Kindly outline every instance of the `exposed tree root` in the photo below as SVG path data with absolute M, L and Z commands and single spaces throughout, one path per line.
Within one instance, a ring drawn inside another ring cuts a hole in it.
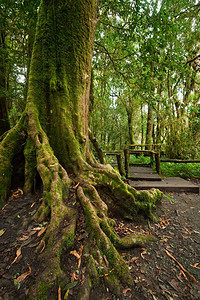
M 162 194 L 157 190 L 138 192 L 121 181 L 119 173 L 110 166 L 100 165 L 88 156 L 88 162 L 84 161 L 82 157 L 77 158 L 77 164 L 74 168 L 75 180 L 79 185 L 77 189 L 77 195 L 83 208 L 89 236 L 87 244 L 84 249 L 84 263 L 87 267 L 87 275 L 81 290 L 80 299 L 88 299 L 92 286 L 98 285 L 100 278 L 104 278 L 106 284 L 113 293 L 120 294 L 120 282 L 130 286 L 132 282 L 127 265 L 116 249 L 120 249 L 141 246 L 152 241 L 153 237 L 131 235 L 120 239 L 114 231 L 115 220 L 108 218 L 108 210 L 123 217 L 134 219 L 140 212 L 154 220 L 152 209 L 161 199 Z M 26 134 L 26 143 L 24 147 L 25 167 L 25 184 L 23 189 L 27 192 L 31 192 L 36 172 L 40 175 L 43 185 L 43 202 L 34 218 L 39 221 L 50 220 L 44 239 L 47 246 L 41 257 L 42 264 L 45 268 L 31 292 L 30 298 L 35 300 L 39 297 L 56 283 L 64 288 L 69 279 L 65 275 L 60 264 L 60 257 L 63 249 L 68 249 L 73 246 L 76 228 L 77 212 L 70 204 L 68 196 L 72 181 L 54 154 L 45 133 L 41 127 L 36 109 L 33 104 L 28 103 L 26 111 L 17 125 L 7 133 L 0 145 L 1 179 L 1 198 L 5 199 L 10 186 L 10 181 L 12 168 L 11 164 L 17 145 L 23 141 Z
M 4 205 L 4 201 L 6 200 L 11 183 L 12 169 L 12 161 L 14 156 L 17 151 L 18 145 L 23 143 L 25 135 L 24 131 L 24 126 L 25 114 L 23 114 L 20 120 L 15 127 L 10 130 L 5 134 L 3 139 L 0 144 L 0 208 Z

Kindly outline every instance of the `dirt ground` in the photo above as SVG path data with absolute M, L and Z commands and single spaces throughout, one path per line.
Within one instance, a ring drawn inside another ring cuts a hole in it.
M 135 224 L 122 220 L 116 219 L 117 225 L 114 230 L 121 236 L 135 232 L 142 234 L 146 233 L 156 237 L 157 241 L 145 248 L 136 248 L 120 252 L 127 263 L 133 277 L 133 288 L 121 286 L 121 295 L 114 296 L 104 284 L 105 276 L 101 277 L 102 286 L 92 291 L 90 300 L 130 299 L 139 300 L 151 299 L 155 300 L 200 299 L 200 194 L 170 193 L 163 197 L 162 206 L 157 210 L 160 216 L 158 223 L 154 224 L 143 220 L 140 224 Z M 19 189 L 12 193 L 8 203 L 0 212 L 0 299 L 26 299 L 29 290 L 42 270 L 42 266 L 39 260 L 41 253 L 45 251 L 45 244 L 43 237 L 49 221 L 39 224 L 31 220 L 40 204 L 41 195 L 27 196 Z M 48 295 L 40 299 L 63 299 L 75 300 L 85 277 L 85 268 L 78 258 L 77 253 L 81 256 L 81 252 L 88 237 L 85 227 L 84 216 L 73 190 L 74 204 L 79 211 L 79 218 L 77 224 L 76 242 L 74 248 L 67 252 L 62 254 L 62 266 L 70 281 L 65 290 L 61 291 L 59 286 Z M 200 181 L 196 180 L 196 184 L 200 185 Z M 37 253 L 38 246 L 42 246 Z

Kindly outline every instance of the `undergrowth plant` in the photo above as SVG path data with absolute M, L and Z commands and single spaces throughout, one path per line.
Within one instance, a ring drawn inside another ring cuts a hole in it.
M 161 163 L 161 173 L 165 176 L 170 176 L 168 177 L 177 176 L 183 178 L 200 178 L 200 163 L 186 163 L 188 164 L 180 163 L 172 163 L 169 162 L 165 163 Z

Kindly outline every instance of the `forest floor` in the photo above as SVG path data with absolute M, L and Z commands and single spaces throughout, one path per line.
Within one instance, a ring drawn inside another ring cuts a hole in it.
M 97 289 L 92 291 L 90 299 L 95 300 L 125 299 L 144 300 L 150 299 L 154 300 L 193 299 L 200 299 L 200 194 L 170 193 L 163 197 L 162 206 L 158 209 L 159 220 L 155 225 L 145 221 L 136 224 L 120 219 L 115 219 L 117 224 L 115 228 L 120 237 L 132 233 L 142 234 L 146 233 L 157 237 L 157 241 L 145 248 L 135 248 L 120 252 L 130 269 L 133 279 L 133 288 L 121 286 L 121 295 L 115 297 L 104 284 L 104 276 L 109 276 L 109 273 L 101 277 L 102 285 Z M 26 299 L 30 287 L 35 281 L 43 269 L 39 259 L 41 252 L 45 252 L 45 244 L 43 237 L 48 223 L 38 224 L 32 218 L 40 204 L 41 195 L 27 196 L 23 194 L 22 190 L 19 189 L 11 193 L 8 203 L 0 212 L 0 299 Z M 59 287 L 46 297 L 40 299 L 75 299 L 85 277 L 85 268 L 81 263 L 81 255 L 84 244 L 88 237 L 85 227 L 84 215 L 76 198 L 75 190 L 71 190 L 71 196 L 79 212 L 79 218 L 77 224 L 76 242 L 74 248 L 67 252 L 62 254 L 62 266 L 69 279 L 69 283 L 63 292 Z M 191 180 L 200 186 L 200 181 Z M 39 253 L 35 250 L 42 245 Z

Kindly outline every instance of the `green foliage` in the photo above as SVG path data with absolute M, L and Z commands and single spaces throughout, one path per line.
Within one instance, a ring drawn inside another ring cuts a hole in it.
M 137 157 L 134 155 L 130 155 L 130 163 L 142 163 L 146 164 L 150 163 L 150 157 L 146 157 L 142 155 L 140 155 Z
M 184 178 L 200 178 L 200 163 L 171 163 L 167 162 L 169 163 L 161 163 L 161 171 L 164 176 L 172 176 L 170 177 L 176 176 Z
M 6 100 L 9 113 L 9 119 L 11 127 L 13 127 L 19 119 L 24 109 L 27 90 L 27 77 L 29 70 L 29 66 L 35 30 L 37 14 L 37 11 L 40 0 L 21 0 L 17 1 L 11 0 L 1 0 L 0 5 L 0 32 L 2 39 L 3 47 L 0 42 L 0 59 L 4 61 L 4 67 L 3 74 L 0 74 L 0 83 L 3 75 L 5 82 L 5 90 L 1 90 L 0 94 L 4 93 Z
M 140 0 L 135 2 L 130 0 L 124 1 L 100 0 L 98 6 L 98 19 L 95 44 L 93 56 L 94 90 L 94 96 L 90 121 L 90 127 L 104 150 L 119 149 L 130 143 L 130 135 L 137 143 L 144 142 L 147 125 L 147 105 L 151 106 L 153 110 L 154 142 L 161 142 L 166 145 L 166 155 L 174 158 L 197 157 L 199 145 L 195 142 L 200 138 L 199 113 L 199 69 L 198 65 L 199 37 L 199 29 L 198 6 L 195 0 L 184 0 L 178 4 L 174 0 L 146 2 Z M 0 58 L 5 60 L 6 68 L 5 74 L 7 82 L 5 90 L 1 89 L 0 95 L 5 95 L 9 112 L 9 119 L 12 127 L 19 118 L 24 108 L 27 92 L 27 81 L 29 70 L 29 64 L 32 51 L 39 0 L 2 0 L 0 6 L 1 10 L 0 17 L 1 30 L 5 36 L 5 48 L 0 46 Z M 58 90 L 63 86 L 59 79 L 53 76 L 50 84 L 52 92 Z M 52 58 L 50 66 L 51 72 L 54 72 L 54 59 Z M 47 38 L 50 49 L 53 43 Z M 65 45 L 61 48 L 65 49 Z
M 98 107 L 98 111 L 94 109 L 92 113 L 92 127 L 102 144 L 103 148 L 112 149 L 117 149 L 128 142 L 128 115 L 133 114 L 133 121 L 132 126 L 136 142 L 143 142 L 146 129 L 147 113 L 147 104 L 153 108 L 154 138 L 157 142 L 161 142 L 168 145 L 167 153 L 171 152 L 171 156 L 183 155 L 182 150 L 177 147 L 177 154 L 174 150 L 174 137 L 179 134 L 177 145 L 179 148 L 184 137 L 182 131 L 186 132 L 185 137 L 192 130 L 193 136 L 191 140 L 194 142 L 199 133 L 198 118 L 192 118 L 193 112 L 189 115 L 190 109 L 198 105 L 199 93 L 198 94 L 199 74 L 197 61 L 198 55 L 199 26 L 198 9 L 195 0 L 185 0 L 178 4 L 173 0 L 155 2 L 131 1 L 103 1 L 99 2 L 99 20 L 93 62 L 95 83 L 94 88 L 94 106 Z M 182 119 L 187 120 L 178 128 L 173 128 L 171 124 Z M 186 152 L 190 149 L 191 144 L 185 139 L 181 146 L 186 148 Z M 143 117 L 141 113 L 140 108 L 143 108 Z
M 176 204 L 176 200 L 175 200 L 167 193 L 162 195 L 165 196 L 171 204 Z

